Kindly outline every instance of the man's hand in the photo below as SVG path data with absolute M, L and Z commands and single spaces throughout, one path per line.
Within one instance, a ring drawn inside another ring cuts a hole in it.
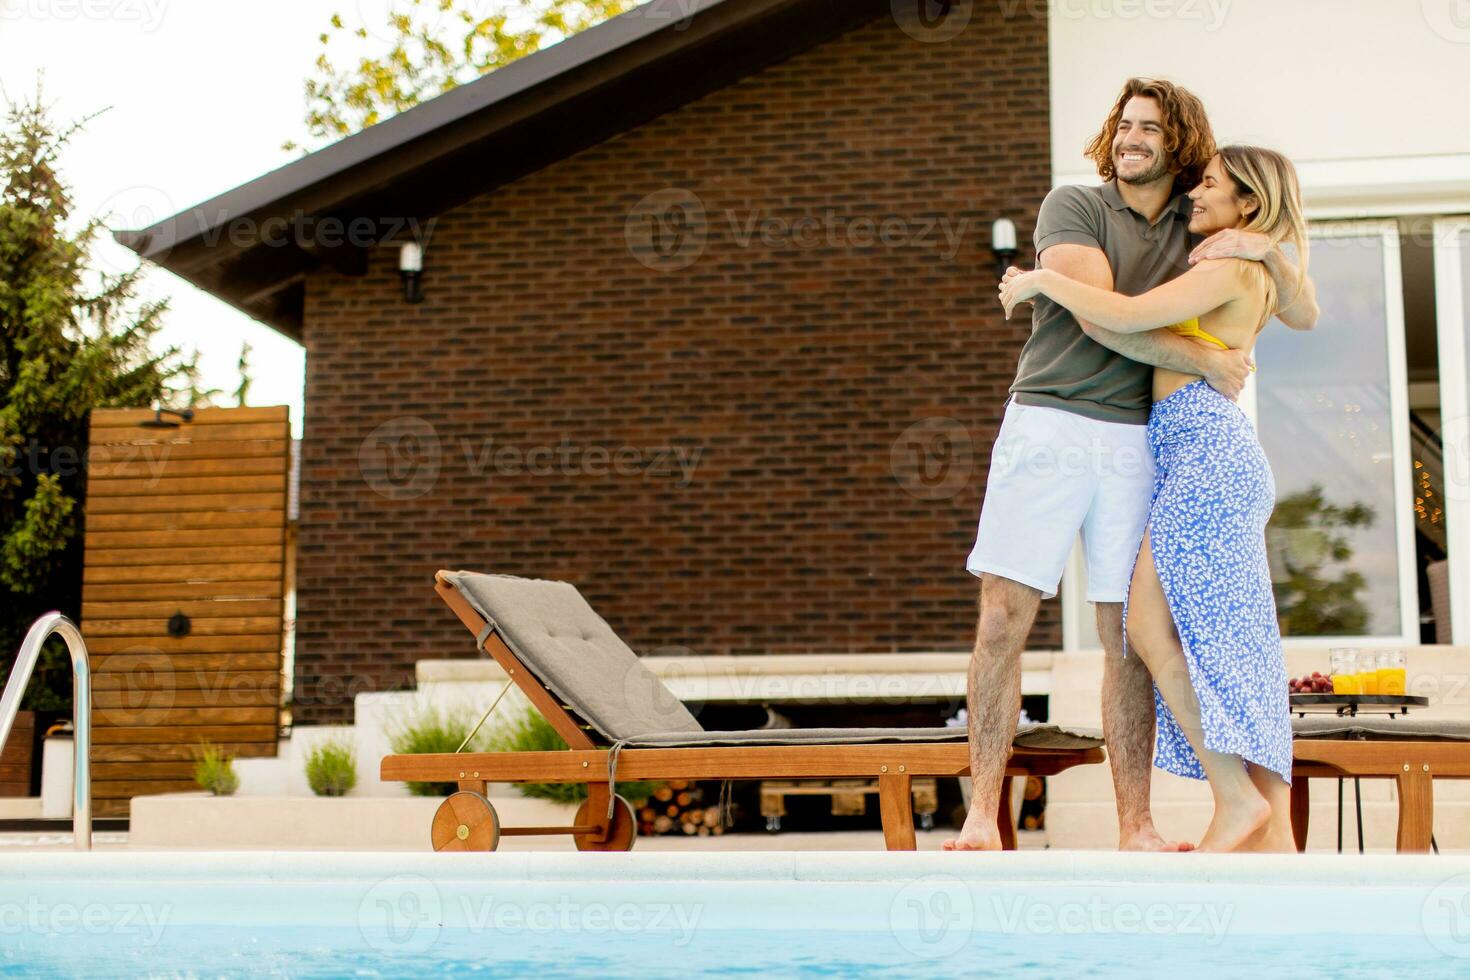
M 1191 265 L 1207 259 L 1237 258 L 1264 263 L 1276 290 L 1278 304 L 1287 303 L 1272 311 L 1287 327 L 1298 330 L 1310 330 L 1316 325 L 1320 312 L 1315 296 L 1315 285 L 1281 251 L 1268 237 L 1262 234 L 1228 229 L 1213 234 L 1193 249 L 1188 260 Z
M 1192 250 L 1188 260 L 1191 265 L 1207 259 L 1239 258 L 1251 261 L 1263 261 L 1274 245 L 1267 235 L 1234 229 L 1226 229 L 1211 235 Z
M 1251 372 L 1255 370 L 1254 362 L 1247 352 L 1242 350 L 1222 350 L 1211 355 L 1210 368 L 1204 375 L 1206 382 L 1217 391 L 1233 401 L 1238 399 Z

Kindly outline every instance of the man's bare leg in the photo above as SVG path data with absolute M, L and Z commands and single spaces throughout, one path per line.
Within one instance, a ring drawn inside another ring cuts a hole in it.
M 1108 757 L 1114 783 L 1119 825 L 1119 850 L 1174 851 L 1188 849 L 1188 845 L 1165 841 L 1157 832 L 1151 814 L 1150 799 L 1151 773 L 1156 721 L 1152 679 L 1146 666 L 1137 653 L 1125 658 L 1123 654 L 1122 627 L 1122 603 L 1096 603 L 1098 631 L 1105 653 L 1102 699 L 1102 719 Z
M 945 850 L 1000 850 L 1001 846 L 997 820 L 1000 806 L 1010 803 L 999 799 L 1005 767 L 1012 751 L 1020 705 L 1021 656 L 1038 609 L 1041 593 L 1034 588 L 988 573 L 982 576 L 976 639 L 968 674 L 967 701 L 971 772 L 973 795 L 970 809 L 959 836 L 944 843 Z

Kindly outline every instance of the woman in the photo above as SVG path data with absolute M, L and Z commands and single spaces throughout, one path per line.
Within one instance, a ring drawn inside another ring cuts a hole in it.
M 1249 420 L 1238 406 L 1197 377 L 1159 368 L 1155 372 L 1148 435 L 1157 466 L 1149 519 L 1124 605 L 1125 656 L 1130 646 L 1142 657 L 1154 679 L 1159 730 L 1155 764 L 1169 772 L 1210 781 L 1216 811 L 1199 849 L 1294 851 L 1290 821 L 1291 732 L 1286 674 L 1264 542 L 1264 528 L 1274 506 L 1275 488 L 1270 467 Z M 1043 294 L 1086 321 L 1116 332 L 1142 332 L 1162 327 L 1226 348 L 1250 350 L 1278 303 L 1272 280 L 1262 263 L 1235 259 L 1201 261 L 1186 274 L 1141 296 L 1129 297 L 1087 286 L 1045 269 L 1013 276 L 1000 287 L 1005 310 Z M 1273 151 L 1247 146 L 1222 147 L 1193 191 L 1190 230 L 1203 236 L 1234 227 L 1294 244 L 1305 272 L 1307 239 L 1297 180 L 1292 163 Z

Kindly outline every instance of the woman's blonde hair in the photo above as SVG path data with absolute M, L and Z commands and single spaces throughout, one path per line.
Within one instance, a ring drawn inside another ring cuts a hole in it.
M 1224 170 L 1235 184 L 1237 197 L 1254 197 L 1257 207 L 1242 230 L 1264 234 L 1276 245 L 1287 241 L 1294 247 L 1301 276 L 1298 282 L 1298 295 L 1305 279 L 1309 248 L 1308 233 L 1296 170 L 1290 160 L 1276 151 L 1260 147 L 1236 144 L 1219 147 L 1218 153 Z M 1267 320 L 1277 306 L 1274 284 L 1267 274 Z M 1282 307 L 1288 306 L 1298 298 L 1294 294 Z

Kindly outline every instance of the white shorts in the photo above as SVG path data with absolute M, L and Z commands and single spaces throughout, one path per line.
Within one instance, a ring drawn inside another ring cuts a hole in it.
M 1049 598 L 1055 595 L 1077 534 L 1081 531 L 1087 564 L 1089 602 L 1123 602 L 1147 522 L 1154 482 L 1154 466 L 1146 426 L 1095 420 L 1056 408 L 1021 405 L 1010 400 L 992 452 L 986 491 L 974 547 L 967 560 L 966 569 L 974 574 L 991 573 L 1036 588 Z

